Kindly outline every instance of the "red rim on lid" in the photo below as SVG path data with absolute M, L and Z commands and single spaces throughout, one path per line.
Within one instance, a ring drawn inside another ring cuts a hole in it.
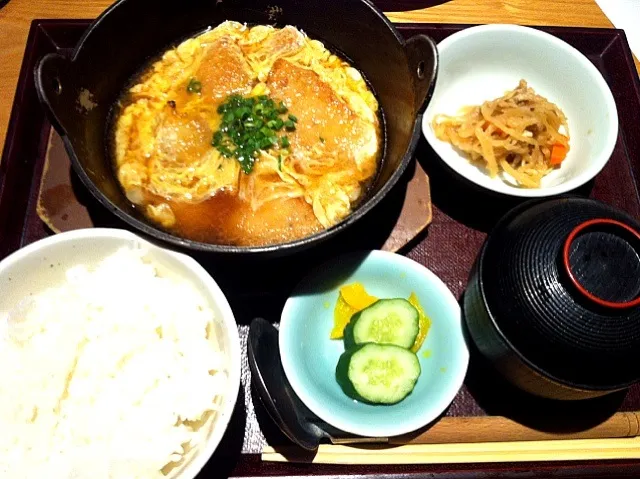
M 596 218 L 581 223 L 572 229 L 564 243 L 562 255 L 564 269 L 576 290 L 586 299 L 602 307 L 618 309 L 631 308 L 640 305 L 640 233 L 633 228 L 619 221 L 605 218 Z

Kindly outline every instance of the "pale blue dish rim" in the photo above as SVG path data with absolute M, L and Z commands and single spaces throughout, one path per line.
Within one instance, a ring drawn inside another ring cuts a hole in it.
M 469 351 L 464 338 L 460 305 L 452 292 L 434 273 L 424 266 L 402 255 L 378 250 L 348 254 L 334 259 L 316 269 L 298 284 L 286 302 L 281 315 L 279 339 L 279 347 L 284 371 L 294 391 L 308 408 L 322 420 L 348 433 L 373 437 L 390 437 L 415 431 L 437 419 L 451 403 L 464 382 L 469 362 Z M 335 365 L 343 347 L 341 341 L 330 340 L 328 335 L 333 322 L 333 309 L 340 285 L 361 280 L 369 292 L 379 297 L 406 297 L 414 290 L 432 321 L 432 328 L 423 347 L 417 352 L 423 371 L 413 394 L 403 401 L 393 406 L 375 406 L 359 403 L 346 397 L 335 380 Z M 425 352 L 435 348 L 436 354 L 426 358 Z

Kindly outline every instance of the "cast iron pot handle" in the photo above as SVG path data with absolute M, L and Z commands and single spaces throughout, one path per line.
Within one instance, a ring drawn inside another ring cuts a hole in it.
M 74 88 L 65 81 L 66 74 L 68 70 L 69 60 L 65 57 L 57 53 L 51 53 L 43 57 L 36 66 L 34 78 L 37 94 L 46 111 L 50 121 L 56 130 L 62 135 L 66 135 L 64 118 L 74 114 L 74 104 L 69 102 L 69 98 L 73 96 L 73 92 Z
M 422 113 L 425 109 L 434 86 L 438 69 L 438 53 L 436 43 L 429 36 L 422 34 L 418 34 L 408 39 L 405 44 L 405 48 L 409 62 L 409 65 L 414 82 L 414 87 L 416 94 L 416 103 L 415 108 L 418 113 Z

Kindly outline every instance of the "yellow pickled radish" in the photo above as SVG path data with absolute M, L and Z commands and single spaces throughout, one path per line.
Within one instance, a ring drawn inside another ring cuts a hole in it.
M 352 317 L 357 311 L 347 303 L 340 293 L 334 310 L 334 325 L 330 335 L 330 339 L 339 339 L 343 338 L 344 329 L 347 325 Z
M 378 300 L 379 299 L 368 294 L 364 286 L 360 282 L 355 282 L 340 288 L 340 294 L 348 304 L 358 312 L 366 308 Z
M 343 339 L 344 329 L 350 321 L 352 316 L 356 313 L 364 309 L 374 303 L 378 298 L 372 296 L 367 293 L 364 287 L 361 283 L 356 282 L 341 287 L 338 299 L 334 311 L 334 326 L 330 335 L 331 339 Z
M 417 352 L 424 342 L 431 326 L 431 321 L 425 313 L 420 303 L 416 294 L 412 292 L 407 301 L 418 311 L 419 319 L 419 331 L 415 341 L 410 351 Z

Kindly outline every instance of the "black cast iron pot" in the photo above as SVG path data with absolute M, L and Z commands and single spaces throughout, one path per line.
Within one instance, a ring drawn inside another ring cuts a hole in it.
M 464 314 L 469 333 L 479 350 L 505 379 L 521 389 L 541 397 L 566 400 L 587 399 L 625 389 L 640 380 L 640 364 L 637 359 L 640 352 L 640 223 L 625 213 L 596 200 L 574 197 L 563 197 L 558 199 L 528 202 L 507 213 L 491 232 L 477 259 L 464 298 Z
M 422 34 L 405 41 L 382 13 L 367 0 L 343 0 L 332 2 L 324 0 L 186 0 L 164 3 L 153 0 L 121 0 L 104 12 L 89 28 L 69 58 L 59 54 L 49 54 L 42 59 L 36 69 L 35 81 L 39 97 L 57 131 L 61 134 L 75 170 L 85 186 L 108 210 L 144 234 L 182 248 L 217 253 L 287 254 L 316 244 L 348 228 L 384 198 L 398 181 L 411 158 L 420 134 L 420 117 L 435 80 L 437 68 L 437 50 L 434 42 Z M 379 175 L 368 196 L 352 214 L 336 226 L 306 238 L 283 244 L 261 247 L 241 247 L 206 244 L 176 237 L 150 224 L 125 196 L 116 179 L 108 153 L 107 127 L 110 110 L 132 76 L 154 56 L 209 27 L 214 27 L 227 19 L 250 24 L 293 25 L 350 59 L 369 81 L 378 99 L 384 115 L 386 130 L 385 151 Z

